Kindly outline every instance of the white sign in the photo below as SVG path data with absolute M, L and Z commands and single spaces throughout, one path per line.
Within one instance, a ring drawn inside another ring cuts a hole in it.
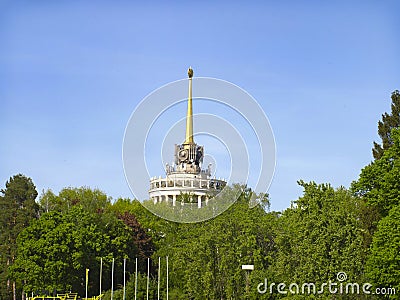
M 254 265 L 242 265 L 242 269 L 245 270 L 254 270 Z

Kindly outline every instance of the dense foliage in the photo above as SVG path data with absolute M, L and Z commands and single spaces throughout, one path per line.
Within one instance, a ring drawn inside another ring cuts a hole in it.
M 75 206 L 65 213 L 55 211 L 43 214 L 40 219 L 34 222 L 18 236 L 18 256 L 11 270 L 14 278 L 24 283 L 24 289 L 29 292 L 43 289 L 51 291 L 55 290 L 60 291 L 73 290 L 83 294 L 85 284 L 83 276 L 86 268 L 91 270 L 90 289 L 98 291 L 97 281 L 101 257 L 107 263 L 104 270 L 109 270 L 108 265 L 114 257 L 119 265 L 125 256 L 132 259 L 138 254 L 131 235 L 124 223 L 115 218 L 95 215 L 85 211 L 80 206 Z M 104 287 L 110 287 L 108 279 Z
M 388 215 L 379 221 L 377 230 L 374 235 L 371 250 L 366 269 L 368 278 L 377 286 L 384 288 L 390 286 L 396 288 L 396 292 L 400 292 L 400 257 L 399 253 L 400 249 L 400 205 L 397 205 L 390 210 Z
M 345 272 L 350 282 L 362 282 L 367 249 L 364 245 L 362 216 L 365 205 L 361 199 L 352 196 L 350 192 L 342 187 L 336 190 L 327 184 L 306 183 L 300 180 L 299 184 L 304 188 L 304 195 L 293 203 L 292 207 L 286 210 L 279 219 L 279 231 L 274 239 L 278 249 L 274 265 L 272 269 L 275 282 L 294 283 L 300 284 L 311 282 L 316 284 L 316 290 L 320 290 L 323 283 L 331 281 L 336 281 L 338 272 Z M 327 287 L 321 294 L 330 295 Z

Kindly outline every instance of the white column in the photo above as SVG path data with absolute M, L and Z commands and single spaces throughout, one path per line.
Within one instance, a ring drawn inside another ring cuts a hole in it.
M 199 195 L 198 196 L 198 208 L 201 208 L 201 197 L 203 196 Z
M 177 205 L 176 204 L 176 195 L 175 194 L 171 197 L 173 197 L 173 206 Z

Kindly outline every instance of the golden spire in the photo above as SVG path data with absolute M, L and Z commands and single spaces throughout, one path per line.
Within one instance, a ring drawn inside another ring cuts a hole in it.
M 187 108 L 186 125 L 186 136 L 184 144 L 192 144 L 194 143 L 193 136 L 193 121 L 192 100 L 192 84 L 193 70 L 190 66 L 188 70 L 189 84 L 188 104 Z

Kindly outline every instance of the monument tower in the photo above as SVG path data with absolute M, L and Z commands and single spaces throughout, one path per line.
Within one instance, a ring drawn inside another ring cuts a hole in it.
M 204 153 L 204 147 L 196 144 L 194 141 L 193 130 L 193 125 L 192 84 L 193 72 L 192 68 L 188 68 L 189 88 L 187 105 L 186 126 L 186 133 L 184 142 L 181 144 L 175 144 L 175 152 L 174 163 L 171 165 L 167 164 L 165 169 L 166 175 L 163 179 L 161 176 L 151 178 L 150 182 L 149 197 L 156 203 L 165 201 L 171 202 L 174 207 L 180 201 L 182 206 L 186 202 L 197 202 L 197 206 L 200 208 L 208 203 L 208 200 L 220 192 L 227 183 L 221 179 L 211 178 L 211 164 L 206 169 L 202 169 Z

